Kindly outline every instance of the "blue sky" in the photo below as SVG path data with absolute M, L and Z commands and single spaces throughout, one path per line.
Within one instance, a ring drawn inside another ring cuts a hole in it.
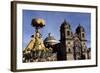
M 80 12 L 82 13 L 76 12 L 64 12 L 48 11 L 41 11 L 27 10 L 23 10 L 23 29 L 22 27 L 23 33 L 23 41 L 22 39 L 23 43 L 22 41 L 23 44 L 23 48 L 25 48 L 30 41 L 31 39 L 31 35 L 34 34 L 35 30 L 34 31 L 34 27 L 31 26 L 31 22 L 33 18 L 42 18 L 44 19 L 46 23 L 45 27 L 42 28 L 41 31 L 43 39 L 45 39 L 48 35 L 48 33 L 52 33 L 50 34 L 56 38 L 56 40 L 60 40 L 60 27 L 63 21 L 65 20 L 70 23 L 72 31 L 75 32 L 75 30 L 80 23 L 85 29 L 86 33 L 86 39 L 88 40 L 87 42 L 87 46 L 90 47 L 90 44 L 91 40 L 90 42 L 91 36 L 91 22 L 90 24 L 91 20 L 91 14 L 89 13 L 84 13 Z

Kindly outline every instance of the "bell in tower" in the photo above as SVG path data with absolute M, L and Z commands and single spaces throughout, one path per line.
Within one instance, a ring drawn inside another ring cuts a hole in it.
M 84 27 L 79 24 L 77 28 L 76 29 L 76 33 L 79 37 L 80 40 L 85 40 L 85 36 L 86 38 L 85 34 L 86 36 Z
M 72 33 L 70 24 L 68 22 L 67 23 L 65 19 L 64 21 L 61 25 L 60 30 L 61 36 L 60 34 L 61 38 L 61 43 L 63 40 L 70 39 L 72 38 Z
M 82 48 L 82 54 L 85 54 L 87 51 L 87 47 L 86 43 L 87 43 L 86 37 L 86 33 L 84 27 L 83 26 L 79 24 L 77 28 L 76 29 L 76 33 L 78 36 L 78 37 L 81 42 Z M 86 56 L 85 57 L 86 59 Z
M 64 21 L 61 25 L 60 30 L 60 40 L 63 45 L 65 49 L 66 55 L 67 60 L 73 59 L 73 38 L 72 37 L 73 35 L 70 24 L 69 23 L 68 21 L 67 23 L 65 19 Z

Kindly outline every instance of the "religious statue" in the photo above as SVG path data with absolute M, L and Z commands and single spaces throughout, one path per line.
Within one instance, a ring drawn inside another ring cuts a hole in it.
M 44 45 L 42 37 L 40 32 L 40 28 L 44 27 L 45 25 L 45 24 L 44 20 L 39 18 L 40 19 L 32 19 L 32 26 L 35 27 L 35 36 L 32 35 L 32 39 L 28 45 L 25 50 L 25 52 L 27 55 L 31 55 L 29 57 L 33 60 L 38 61 L 42 59 L 40 58 L 44 59 L 42 58 L 46 58 L 46 54 L 48 53 L 49 49 L 44 46 L 46 45 Z

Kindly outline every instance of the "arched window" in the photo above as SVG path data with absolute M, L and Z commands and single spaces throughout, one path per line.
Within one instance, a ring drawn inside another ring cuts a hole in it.
M 70 42 L 67 43 L 70 44 Z
M 69 36 L 70 35 L 70 31 L 67 31 L 67 35 Z
M 83 39 L 85 36 L 83 32 L 82 35 Z
M 68 52 L 71 53 L 71 49 L 69 48 L 68 47 Z

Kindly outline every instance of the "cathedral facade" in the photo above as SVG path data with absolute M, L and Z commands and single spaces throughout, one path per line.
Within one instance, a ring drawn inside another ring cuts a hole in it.
M 58 44 L 57 41 L 54 45 L 49 43 L 55 43 L 53 41 L 55 40 L 53 39 L 49 39 L 50 35 L 48 37 L 48 41 L 46 37 L 46 39 L 45 44 L 48 44 L 50 46 L 54 46 L 52 47 L 55 53 L 56 51 L 57 54 L 57 60 L 77 60 L 86 59 L 90 59 L 91 57 L 90 53 L 90 49 L 87 48 L 87 44 L 86 33 L 84 27 L 79 24 L 75 31 L 76 32 L 73 32 L 71 26 L 68 22 L 65 21 L 61 24 L 60 29 L 60 41 Z M 54 38 L 53 35 L 52 37 Z
M 91 58 L 89 57 L 88 56 L 88 49 L 86 43 L 87 45 L 86 34 L 84 27 L 79 24 L 75 31 L 76 32 L 72 32 L 72 30 L 71 26 L 68 22 L 64 21 L 61 25 L 60 30 L 60 43 L 62 43 L 65 49 L 64 49 L 66 52 L 66 59 L 69 60 L 85 59 Z

